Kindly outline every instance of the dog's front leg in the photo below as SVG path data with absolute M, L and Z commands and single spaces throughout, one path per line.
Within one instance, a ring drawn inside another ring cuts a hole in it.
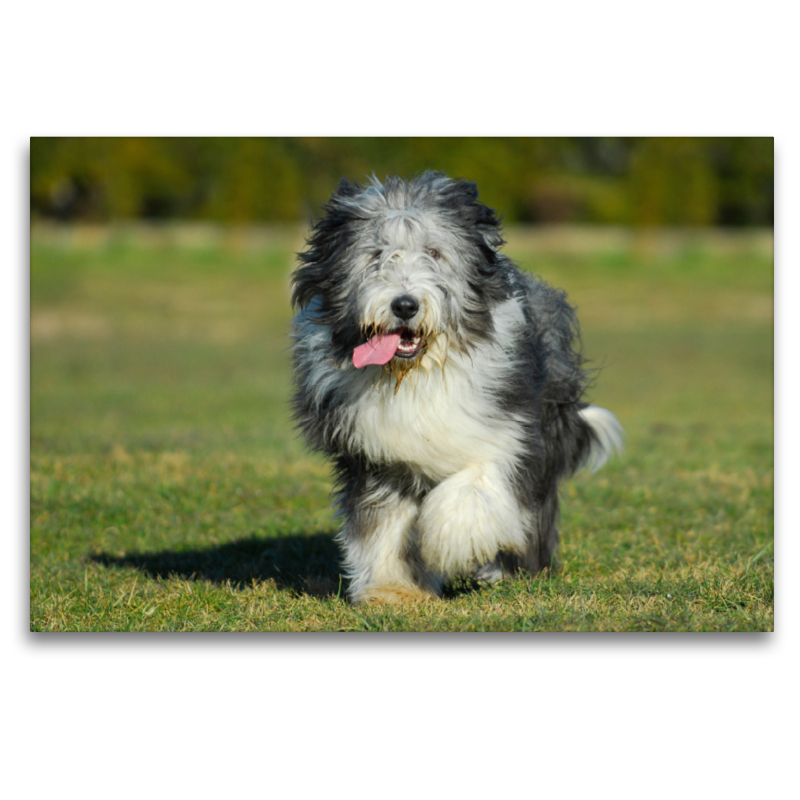
M 344 563 L 350 583 L 348 593 L 353 602 L 382 603 L 434 597 L 440 593 L 442 581 L 439 576 L 426 570 L 420 561 L 416 538 L 416 523 L 419 507 L 415 499 L 402 496 L 397 492 L 381 488 L 372 492 L 359 491 L 346 499 L 345 523 L 339 537 L 344 553 Z
M 485 464 L 472 466 L 449 477 L 432 490 L 423 501 L 418 522 L 422 559 L 430 569 L 442 572 L 447 576 L 468 575 L 481 565 L 492 561 L 500 550 L 510 553 L 524 553 L 526 545 L 526 532 L 530 514 L 519 506 L 511 487 L 508 468 L 498 464 Z

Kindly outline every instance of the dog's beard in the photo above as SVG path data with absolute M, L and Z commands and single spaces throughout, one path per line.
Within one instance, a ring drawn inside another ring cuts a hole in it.
M 400 357 L 395 356 L 384 367 L 382 375 L 392 375 L 395 379 L 395 386 L 394 393 L 396 395 L 404 378 L 419 368 L 423 357 L 427 349 L 428 342 L 428 338 L 424 338 L 418 346 L 416 353 L 413 357 L 404 356 Z

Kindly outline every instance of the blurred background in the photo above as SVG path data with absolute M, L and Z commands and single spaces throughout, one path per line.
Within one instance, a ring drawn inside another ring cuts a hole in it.
M 579 476 L 564 487 L 564 577 L 608 576 L 626 591 L 632 575 L 672 576 L 685 604 L 672 622 L 677 628 L 770 627 L 773 455 L 773 140 L 769 138 L 292 138 L 33 138 L 30 151 L 31 495 L 32 614 L 43 628 L 169 627 L 177 624 L 175 610 L 136 616 L 114 600 L 115 587 L 136 578 L 134 553 L 149 553 L 154 598 L 169 575 L 206 576 L 219 603 L 226 580 L 248 585 L 278 602 L 289 602 L 286 587 L 324 597 L 339 591 L 328 466 L 294 435 L 289 408 L 291 390 L 289 277 L 309 225 L 342 177 L 355 180 L 436 169 L 477 182 L 481 199 L 505 217 L 506 251 L 521 267 L 566 290 L 580 317 L 584 353 L 598 371 L 588 399 L 616 412 L 627 432 L 626 453 L 594 476 Z M 731 580 L 767 603 L 757 614 L 742 600 L 743 622 L 728 618 Z M 219 621 L 188 610 L 185 625 L 203 627 Z M 255 624 L 245 614 L 234 626 Z M 600 618 L 590 625 L 614 627 Z
M 34 138 L 31 142 L 31 218 L 93 223 L 134 219 L 239 222 L 304 221 L 319 208 L 341 177 L 362 181 L 368 174 L 408 176 L 429 168 L 477 181 L 485 202 L 500 210 L 509 223 L 580 223 L 646 226 L 771 226 L 773 222 L 773 140 L 769 138 L 301 138 L 289 139 L 267 138 Z

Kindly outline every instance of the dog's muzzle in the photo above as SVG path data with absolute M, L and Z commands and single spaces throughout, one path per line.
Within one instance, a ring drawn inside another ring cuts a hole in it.
M 390 330 L 376 333 L 363 344 L 355 348 L 353 354 L 353 364 L 357 369 L 372 364 L 383 365 L 394 359 L 410 362 L 421 354 L 425 346 L 423 332 L 411 326 L 402 324 Z M 406 323 L 413 319 L 420 310 L 419 300 L 408 294 L 403 294 L 393 299 L 390 305 L 391 310 L 397 320 Z

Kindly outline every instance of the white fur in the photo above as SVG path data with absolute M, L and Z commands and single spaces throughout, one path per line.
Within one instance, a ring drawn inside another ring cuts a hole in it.
M 524 520 L 528 513 L 519 507 L 509 488 L 509 482 L 502 477 L 502 469 L 495 464 L 483 464 L 469 467 L 446 479 L 430 492 L 422 503 L 419 521 L 421 552 L 425 563 L 446 574 L 469 574 L 485 563 L 491 561 L 499 550 L 515 553 L 523 553 L 526 540 Z
M 381 367 L 366 368 L 375 384 L 369 391 L 359 392 L 350 408 L 358 441 L 353 443 L 377 463 L 399 459 L 415 466 L 428 477 L 440 481 L 473 464 L 502 464 L 511 466 L 523 447 L 521 427 L 512 415 L 499 416 L 495 408 L 493 393 L 513 365 L 508 354 L 498 345 L 484 344 L 471 357 L 460 353 L 449 353 L 445 369 L 425 369 L 425 358 L 420 368 L 407 376 L 396 394 L 393 380 L 379 380 Z M 498 323 L 507 325 L 521 324 L 522 316 L 515 301 L 508 301 L 510 308 L 498 315 Z
M 589 406 L 578 413 L 593 430 L 598 441 L 594 443 L 583 466 L 591 472 L 598 471 L 615 452 L 622 452 L 624 436 L 624 432 L 622 427 L 614 414 L 606 409 L 596 406 Z

